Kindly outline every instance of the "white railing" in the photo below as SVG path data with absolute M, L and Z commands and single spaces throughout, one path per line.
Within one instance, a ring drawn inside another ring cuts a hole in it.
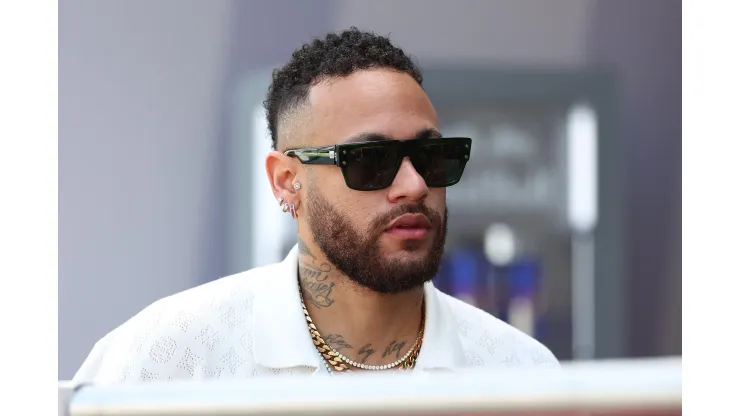
M 577 363 L 564 364 L 562 370 L 509 370 L 475 371 L 452 375 L 398 376 L 383 374 L 348 377 L 273 378 L 223 382 L 179 382 L 108 386 L 82 386 L 78 388 L 67 383 L 60 383 L 60 416 L 103 415 L 348 415 L 352 414 L 381 415 L 530 414 L 580 414 L 593 412 L 602 415 L 622 414 L 681 415 L 681 358 L 670 359 Z

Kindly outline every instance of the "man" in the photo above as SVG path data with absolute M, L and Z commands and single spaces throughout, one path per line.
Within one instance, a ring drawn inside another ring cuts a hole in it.
M 220 279 L 156 302 L 98 341 L 74 379 L 79 381 L 132 382 L 155 380 L 239 378 L 272 375 L 338 375 L 378 371 L 427 372 L 473 368 L 557 366 L 557 359 L 540 343 L 484 312 L 438 291 L 430 282 L 440 266 L 447 229 L 446 187 L 459 182 L 471 151 L 471 138 L 444 138 L 434 108 L 422 88 L 422 75 L 412 60 L 386 38 L 353 29 L 312 42 L 295 51 L 288 65 L 274 72 L 265 104 L 274 150 L 266 156 L 266 171 L 277 206 L 297 221 L 298 243 L 283 262 Z

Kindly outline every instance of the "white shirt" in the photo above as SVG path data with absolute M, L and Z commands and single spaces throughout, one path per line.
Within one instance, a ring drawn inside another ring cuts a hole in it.
M 234 379 L 265 376 L 324 375 L 328 373 L 311 339 L 300 304 L 297 270 L 297 245 L 290 252 L 284 261 L 219 279 L 162 299 L 149 306 L 98 341 L 73 379 L 77 382 L 113 383 L 189 379 Z M 558 366 L 558 361 L 548 349 L 531 337 L 487 313 L 441 292 L 430 283 L 425 284 L 426 323 L 424 339 L 414 372 L 478 368 Z

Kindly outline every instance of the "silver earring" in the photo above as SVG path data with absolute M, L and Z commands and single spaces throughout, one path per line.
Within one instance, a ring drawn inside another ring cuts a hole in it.
M 287 212 L 289 208 L 288 204 L 287 203 L 283 203 L 281 207 L 283 212 Z
M 280 197 L 277 199 L 278 205 L 282 205 L 282 204 L 284 200 L 284 198 L 282 197 Z
M 300 183 L 296 183 L 294 184 L 293 185 L 293 186 L 295 190 L 299 190 L 301 187 Z

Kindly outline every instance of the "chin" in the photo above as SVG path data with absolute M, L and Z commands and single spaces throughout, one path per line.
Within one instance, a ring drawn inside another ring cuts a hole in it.
M 393 239 L 393 241 L 386 241 L 382 245 L 382 250 L 389 258 L 407 257 L 410 255 L 416 257 L 430 255 L 432 239 L 415 240 L 411 239 L 401 240 Z

